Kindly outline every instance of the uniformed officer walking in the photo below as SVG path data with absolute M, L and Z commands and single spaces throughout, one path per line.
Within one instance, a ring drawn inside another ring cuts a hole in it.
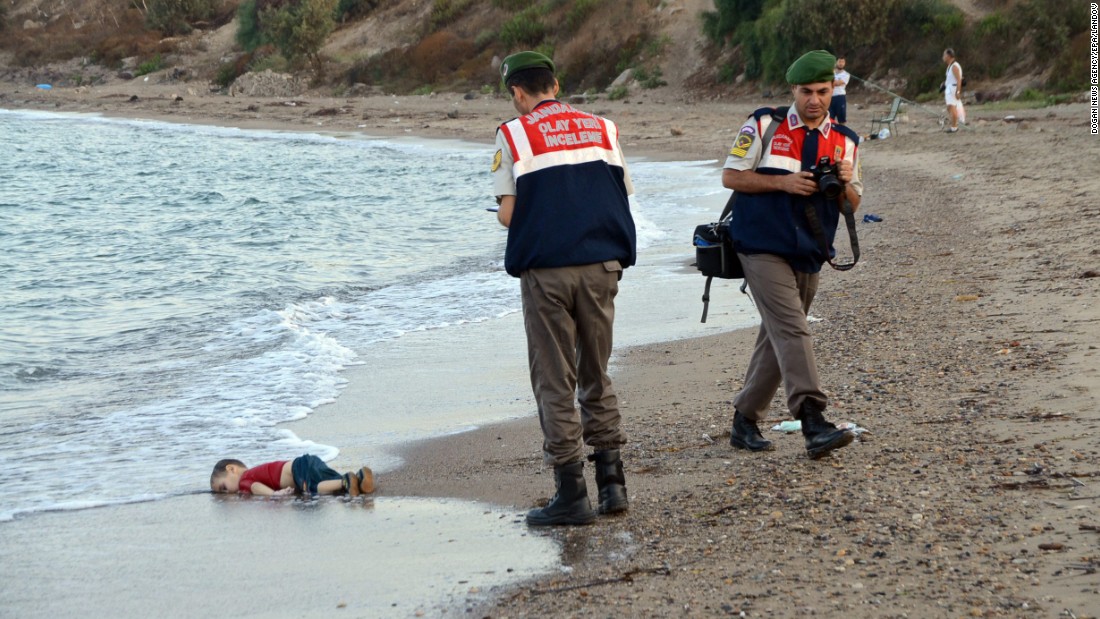
M 783 383 L 789 415 L 800 420 L 808 455 L 814 459 L 849 444 L 855 435 L 824 420 L 827 398 L 821 389 L 807 316 L 815 294 L 822 265 L 835 255 L 832 245 L 839 219 L 838 201 L 825 198 L 811 170 L 826 160 L 826 165 L 835 165 L 843 189 L 840 196 L 857 209 L 863 190 L 857 163 L 858 135 L 829 117 L 828 111 L 833 90 L 835 58 L 826 51 L 813 51 L 802 56 L 790 66 L 785 76 L 792 89 L 794 104 L 778 115 L 773 108 L 758 109 L 740 129 L 723 170 L 723 185 L 736 192 L 730 231 L 762 322 L 742 388 L 734 400 L 735 411 L 730 442 L 734 447 L 756 451 L 772 449 L 772 443 L 762 437 L 757 424 L 765 418 L 778 387 Z M 770 123 L 779 122 L 768 144 L 761 143 Z M 823 237 L 814 233 L 813 217 L 818 220 Z

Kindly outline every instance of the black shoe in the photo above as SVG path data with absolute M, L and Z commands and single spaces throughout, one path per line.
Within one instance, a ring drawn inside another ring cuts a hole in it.
M 627 511 L 629 504 L 625 484 L 625 476 L 618 449 L 598 450 L 587 458 L 595 464 L 595 477 L 598 489 L 598 513 L 603 514 L 609 514 Z
M 847 430 L 838 429 L 835 425 L 825 420 L 822 413 L 818 406 L 808 401 L 804 401 L 800 410 L 800 419 L 808 456 L 812 459 L 817 459 L 832 451 L 849 445 L 855 439 L 855 434 Z
M 554 474 L 557 491 L 546 507 L 530 510 L 526 516 L 526 523 L 533 526 L 570 525 L 581 525 L 588 524 L 595 520 L 598 515 L 592 509 L 587 493 L 587 489 L 583 473 L 583 461 L 577 461 L 569 464 L 555 467 Z
M 774 450 L 774 446 L 771 441 L 764 439 L 758 427 L 757 422 L 746 418 L 741 412 L 735 410 L 735 414 L 731 430 L 730 441 L 731 446 L 752 451 L 763 451 Z

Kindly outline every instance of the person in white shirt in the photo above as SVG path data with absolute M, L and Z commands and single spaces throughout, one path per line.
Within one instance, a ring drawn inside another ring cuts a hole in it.
M 950 126 L 946 131 L 953 133 L 958 131 L 958 125 L 962 112 L 962 90 L 963 76 L 961 66 L 956 60 L 953 48 L 947 48 L 943 54 L 943 60 L 947 66 L 944 88 L 944 94 Z
M 850 79 L 850 75 L 845 69 L 846 62 L 844 56 L 839 56 L 834 67 L 833 95 L 829 110 L 829 114 L 840 124 L 846 124 L 846 87 Z

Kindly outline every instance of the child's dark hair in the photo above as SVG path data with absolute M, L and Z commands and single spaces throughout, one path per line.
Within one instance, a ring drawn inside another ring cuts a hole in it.
M 536 67 L 519 71 L 509 76 L 506 81 L 506 86 L 510 89 L 516 87 L 520 87 L 527 93 L 533 95 L 544 93 L 553 90 L 555 80 L 553 72 L 547 68 L 541 67 Z
M 236 465 L 246 469 L 247 467 L 244 463 L 236 459 L 223 459 L 218 461 L 214 467 L 210 480 L 211 484 L 212 484 L 220 477 L 226 474 L 228 465 Z

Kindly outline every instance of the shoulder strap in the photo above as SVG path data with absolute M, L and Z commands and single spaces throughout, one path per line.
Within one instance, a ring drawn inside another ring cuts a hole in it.
M 789 110 L 789 105 L 770 109 L 771 121 L 763 134 L 761 146 L 762 150 L 768 148 L 776 130 L 780 123 L 784 121 Z M 709 276 L 706 279 L 704 293 L 702 299 L 704 306 L 701 321 L 705 324 L 709 310 L 710 290 L 713 277 Z M 737 192 L 732 191 L 719 219 L 719 223 L 726 221 L 731 215 Z M 854 240 L 854 220 L 852 220 L 850 205 L 848 218 L 850 223 L 849 229 Z M 748 281 L 744 280 L 739 288 L 743 294 L 747 294 Z M 817 228 L 821 228 L 815 214 L 811 221 L 811 225 L 816 222 Z M 854 250 L 858 258 L 858 246 Z M 820 238 L 824 239 L 824 235 L 822 230 Z
M 701 322 L 705 324 L 709 310 L 710 290 L 713 278 L 712 276 L 706 276 L 704 293 L 702 299 L 704 307 L 702 313 Z
M 768 126 L 763 135 L 761 145 L 761 149 L 767 149 L 780 122 L 784 121 L 790 106 L 784 106 L 782 107 L 772 108 L 770 112 L 771 121 Z M 720 221 L 724 221 L 732 212 L 733 205 L 736 197 L 736 192 L 732 192 L 724 208 L 720 217 Z

